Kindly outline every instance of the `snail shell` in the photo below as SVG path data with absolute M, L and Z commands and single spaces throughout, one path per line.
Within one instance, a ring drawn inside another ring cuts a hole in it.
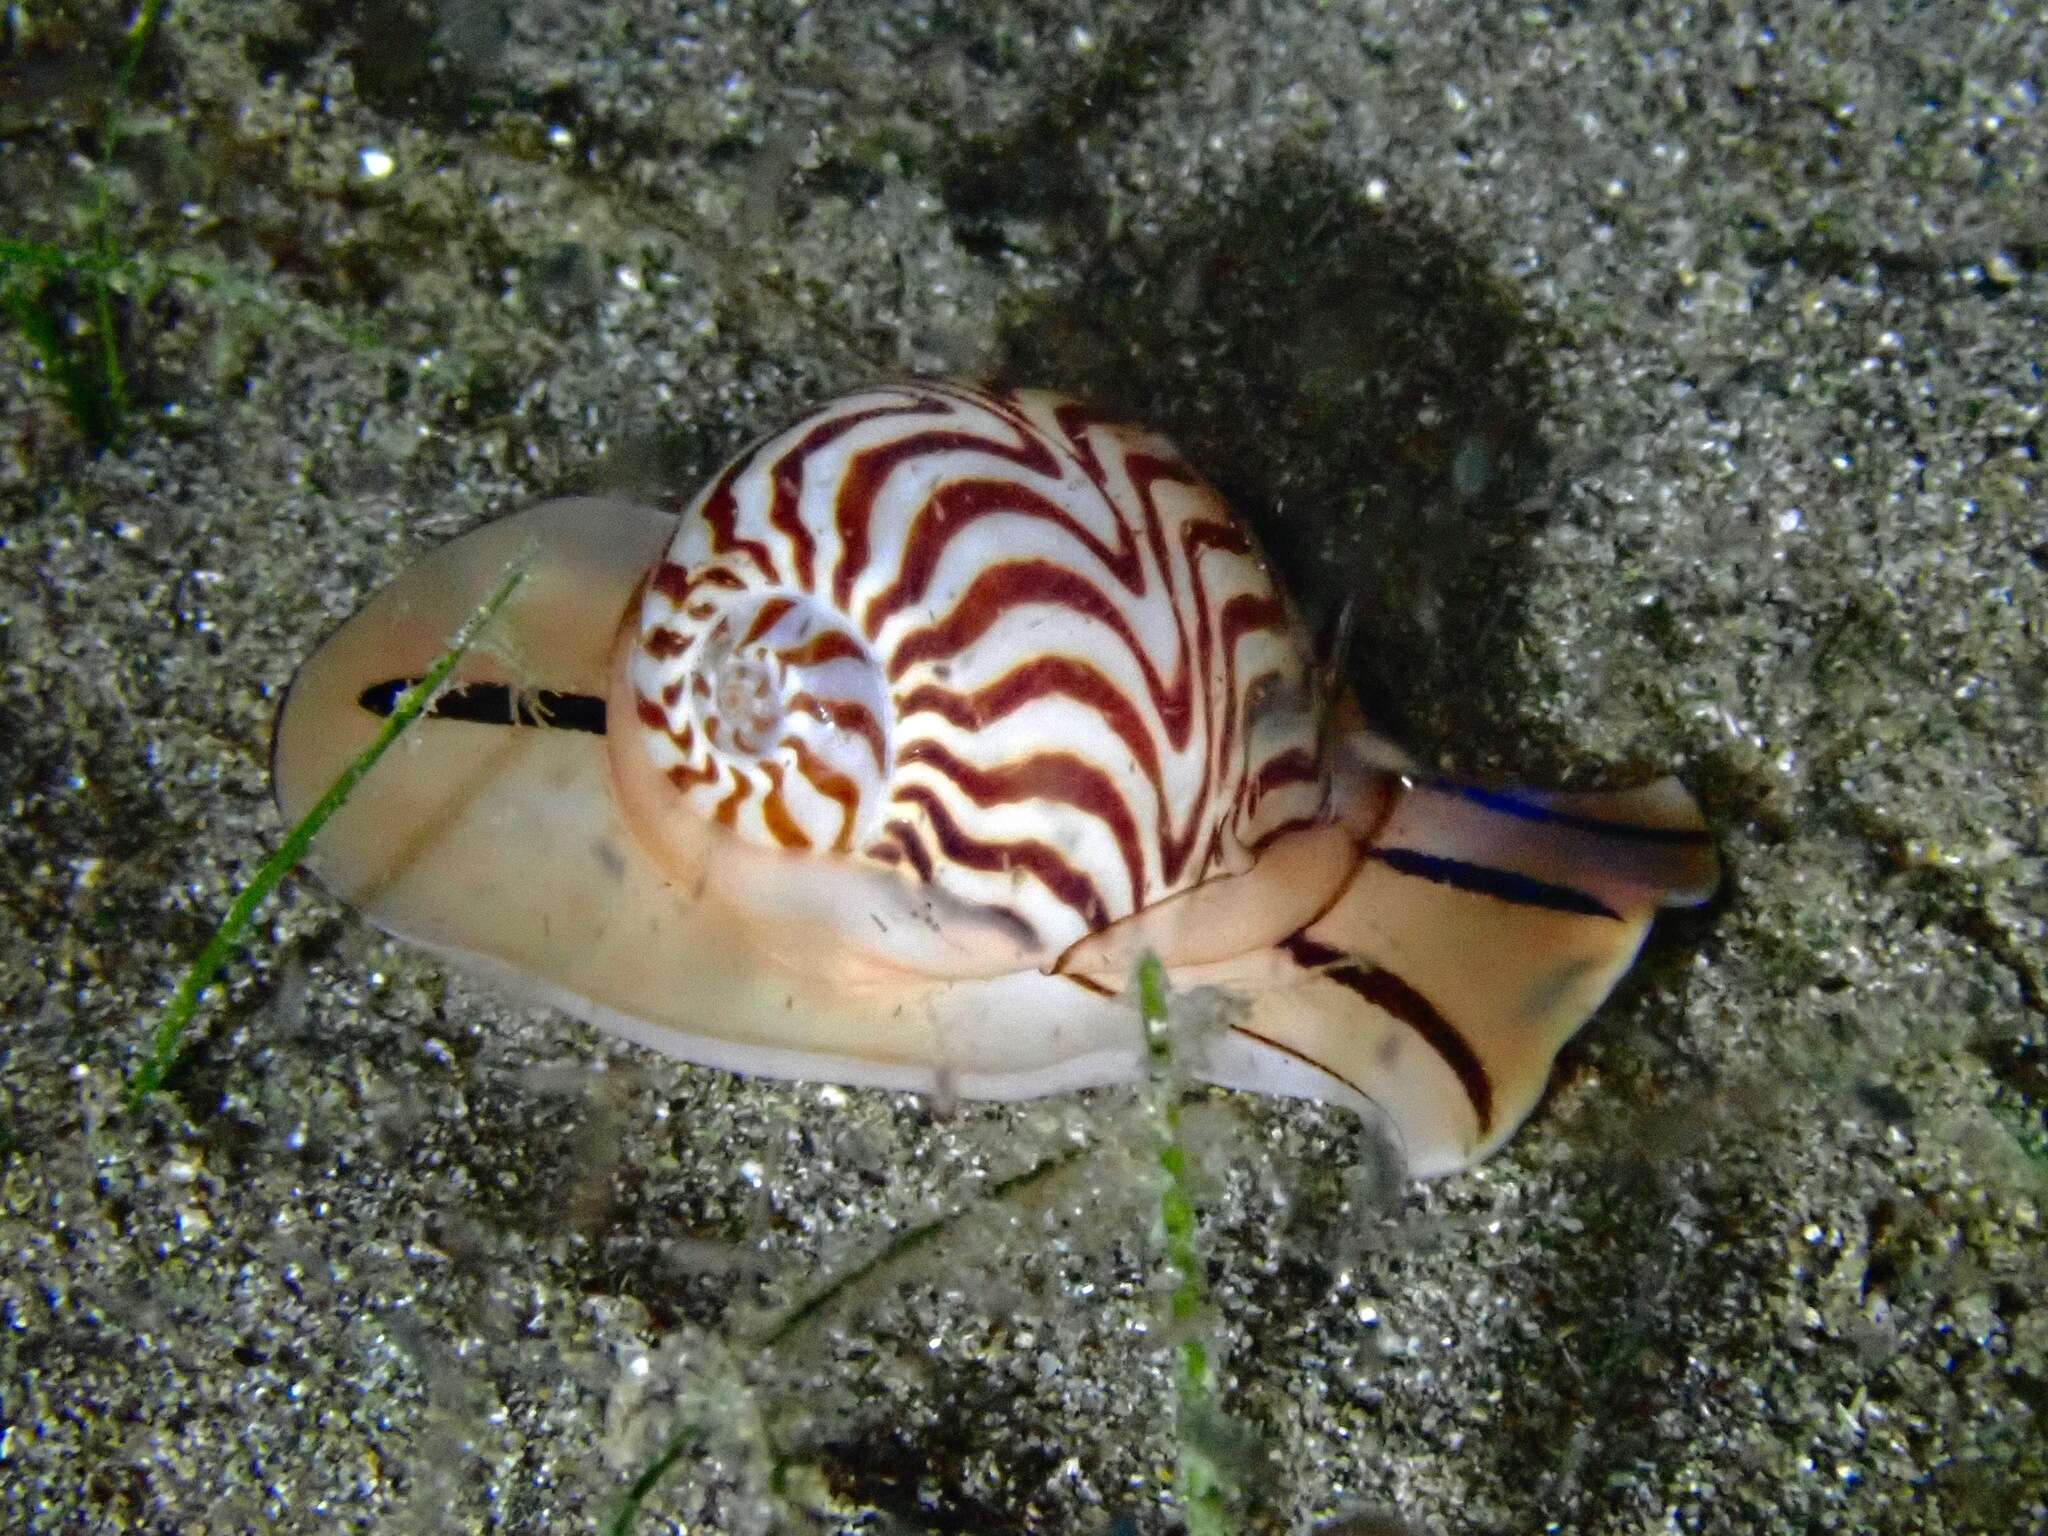
M 1702 899 L 1717 873 L 1694 803 L 1674 781 L 1604 796 L 1509 793 L 1429 781 L 1319 689 L 1299 622 L 1248 533 L 1166 441 L 1059 397 L 917 381 L 828 401 L 735 459 L 679 515 L 601 499 L 552 503 L 483 527 L 430 555 L 377 595 L 303 666 L 279 716 L 273 775 L 286 818 L 309 809 L 527 544 L 540 550 L 492 645 L 475 650 L 432 710 L 364 781 L 316 841 L 312 867 L 372 920 L 537 998 L 673 1055 L 742 1071 L 1012 1098 L 1117 1080 L 1140 1070 L 1143 1038 L 1123 992 L 1138 955 L 1158 953 L 1179 989 L 1213 988 L 1223 1024 L 1198 1051 L 1200 1072 L 1227 1085 L 1338 1100 L 1376 1117 L 1422 1175 L 1463 1166 L 1500 1143 L 1535 1103 L 1554 1054 L 1627 968 L 1660 901 Z
M 1004 397 L 927 385 L 849 397 L 813 413 L 726 469 L 691 505 L 651 577 L 613 679 L 610 715 L 639 727 L 615 738 L 614 771 L 642 843 L 694 870 L 708 821 L 761 848 L 836 855 L 804 868 L 803 917 L 785 928 L 836 927 L 845 941 L 927 975 L 982 976 L 1049 967 L 1080 939 L 1218 875 L 1242 873 L 1278 834 L 1322 820 L 1328 786 L 1299 627 L 1239 524 L 1163 440 L 1131 428 L 1094 426 L 1077 405 L 1043 393 Z

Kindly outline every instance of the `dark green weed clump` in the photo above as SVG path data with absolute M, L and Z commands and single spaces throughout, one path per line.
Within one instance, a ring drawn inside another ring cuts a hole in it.
M 73 427 L 93 446 L 104 446 L 116 438 L 130 409 L 130 387 L 120 354 L 116 299 L 140 274 L 133 257 L 122 248 L 108 172 L 120 147 L 129 104 L 141 62 L 162 21 L 166 0 L 142 0 L 123 34 L 117 65 L 103 107 L 96 162 L 88 180 L 82 222 L 85 237 L 81 249 L 72 250 L 35 242 L 0 237 L 0 309 L 23 338 L 61 400 Z
M 148 388 L 124 354 L 124 346 L 173 295 L 245 317 L 262 326 L 287 325 L 357 349 L 376 348 L 380 341 L 369 328 L 337 318 L 318 305 L 284 295 L 218 257 L 199 250 L 164 250 L 137 243 L 150 210 L 124 206 L 116 191 L 116 170 L 146 58 L 162 35 L 165 0 L 143 0 L 115 44 L 115 58 L 99 109 L 99 129 L 72 208 L 42 208 L 45 225 L 59 223 L 70 233 L 63 239 L 31 238 L 24 226 L 0 224 L 0 336 L 12 329 L 79 438 L 95 450 L 117 444 L 129 428 Z M 29 23 L 0 17 L 0 61 L 10 38 L 20 48 Z

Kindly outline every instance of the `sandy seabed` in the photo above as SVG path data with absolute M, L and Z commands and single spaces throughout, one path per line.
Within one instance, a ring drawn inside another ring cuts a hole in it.
M 118 443 L 89 452 L 18 331 L 0 349 L 0 777 L 0 1524 L 17 1531 L 594 1531 L 680 1424 L 700 1425 L 635 1529 L 1149 1533 L 1179 1528 L 1169 1475 L 1183 1435 L 1215 1454 L 1241 1488 L 1246 1532 L 2022 1532 L 2048 1526 L 2047 1130 L 2048 508 L 2041 481 L 2048 19 L 1993 7 L 1466 7 L 1385 4 L 267 5 L 176 7 L 145 56 L 107 188 L 125 275 L 115 314 L 136 404 Z M 810 399 L 904 371 L 1060 386 L 1165 426 L 1253 520 L 1314 620 L 1358 598 L 1353 674 L 1373 716 L 1434 762 L 1481 777 L 1595 784 L 1679 771 L 1708 805 L 1730 872 L 1713 907 L 1665 924 L 1507 1152 L 1468 1176 L 1401 1188 L 1342 1113 L 1206 1094 L 1189 1113 L 1227 1424 L 1177 1425 L 1144 1125 L 1123 1093 L 998 1108 L 740 1079 L 655 1058 L 446 974 L 296 882 L 269 909 L 162 1098 L 130 1116 L 119 1090 L 180 967 L 281 832 L 265 787 L 269 720 L 296 661 L 413 555 L 483 518 L 567 490 L 674 494 Z M 84 229 L 115 23 L 10 17 L 0 36 L 0 237 L 67 245 Z M 772 1352 L 745 1343 L 756 1319 L 950 1211 L 967 1213 Z M 1077 1146 L 1086 1153 L 1021 1196 L 988 1187 Z M 62 281 L 39 301 L 91 322 Z

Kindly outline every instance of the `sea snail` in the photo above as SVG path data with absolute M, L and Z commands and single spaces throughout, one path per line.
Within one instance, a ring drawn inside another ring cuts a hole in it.
M 1129 1079 L 1144 1059 L 1128 981 L 1139 955 L 1157 953 L 1178 993 L 1208 988 L 1220 1021 L 1196 1051 L 1199 1075 L 1226 1086 L 1343 1102 L 1375 1118 L 1420 1176 L 1462 1168 L 1499 1146 L 1536 1103 L 1554 1055 L 1627 969 L 1659 904 L 1703 900 L 1718 878 L 1714 851 L 1694 803 L 1674 779 L 1615 794 L 1483 790 L 1422 774 L 1324 686 L 1295 613 L 1244 528 L 1167 441 L 1055 395 L 907 381 L 832 399 L 745 451 L 677 514 L 608 500 L 557 501 L 487 525 L 434 552 L 375 596 L 300 668 L 278 720 L 273 774 L 283 816 L 295 820 L 328 787 L 526 545 L 540 553 L 493 635 L 321 833 L 313 870 L 378 925 L 628 1038 L 699 1063 L 758 1073 L 1003 1099 Z

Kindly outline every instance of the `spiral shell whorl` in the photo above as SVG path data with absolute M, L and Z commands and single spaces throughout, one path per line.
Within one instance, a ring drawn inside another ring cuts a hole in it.
M 831 610 L 800 593 L 740 588 L 717 565 L 691 572 L 666 561 L 652 577 L 642 608 L 640 638 L 627 663 L 652 750 L 689 811 L 738 831 L 752 841 L 798 850 L 850 851 L 872 836 L 891 762 L 888 705 L 879 666 L 865 644 Z
M 1072 401 L 1045 394 L 995 395 L 956 385 L 906 383 L 830 401 L 742 455 L 695 499 L 649 583 L 624 665 L 650 755 L 678 794 L 676 813 L 711 818 L 761 846 L 837 854 L 1011 926 L 1041 961 L 1088 933 L 1216 874 L 1244 868 L 1265 840 L 1323 816 L 1327 791 L 1300 632 L 1261 559 L 1219 499 L 1156 435 L 1098 420 Z

